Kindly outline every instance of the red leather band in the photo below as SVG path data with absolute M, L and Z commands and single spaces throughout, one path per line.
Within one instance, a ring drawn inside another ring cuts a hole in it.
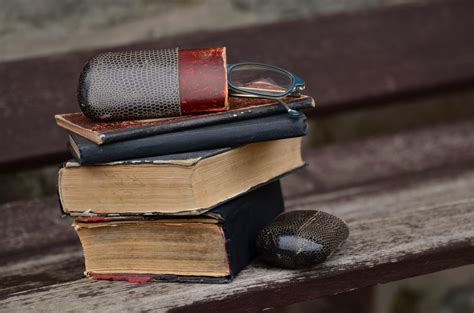
M 228 110 L 228 101 L 226 51 L 225 47 L 221 48 L 211 48 L 183 50 L 178 50 L 179 74 L 179 87 L 181 110 L 181 114 L 187 114 L 211 112 Z

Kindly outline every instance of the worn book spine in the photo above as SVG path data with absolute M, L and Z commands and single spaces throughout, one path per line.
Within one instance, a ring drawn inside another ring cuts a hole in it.
M 71 141 L 70 145 L 71 151 L 80 164 L 103 163 L 138 158 L 186 152 L 238 146 L 244 144 L 256 142 L 303 136 L 307 133 L 306 117 L 302 113 L 295 119 L 284 113 L 254 119 L 221 124 L 152 136 L 104 145 L 98 145 L 76 134 L 70 134 Z
M 86 272 L 87 276 L 95 279 L 116 280 L 123 280 L 142 283 L 153 281 L 162 280 L 199 283 L 223 283 L 230 282 L 256 255 L 256 241 L 257 235 L 263 228 L 274 220 L 284 209 L 284 203 L 279 179 L 249 192 L 241 196 L 219 206 L 205 215 L 218 219 L 226 239 L 226 248 L 230 273 L 228 276 L 219 277 L 205 276 L 190 276 L 168 275 L 115 273 L 110 273 L 106 274 L 90 272 Z M 103 218 L 89 220 L 91 222 L 104 222 Z

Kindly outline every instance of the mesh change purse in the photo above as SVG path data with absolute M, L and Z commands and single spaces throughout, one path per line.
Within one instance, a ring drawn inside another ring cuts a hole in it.
M 99 121 L 128 120 L 176 116 L 187 114 L 221 111 L 228 109 L 227 81 L 225 48 L 215 48 L 184 50 L 172 49 L 120 52 L 111 52 L 100 54 L 90 59 L 85 66 L 79 79 L 78 98 L 81 109 L 85 115 L 91 119 Z
M 262 229 L 257 238 L 257 248 L 260 253 L 263 260 L 278 267 L 289 268 L 301 268 L 321 263 L 327 259 L 349 236 L 349 229 L 346 223 L 341 219 L 328 213 L 320 211 L 301 210 L 299 211 L 293 211 L 280 214 L 273 222 Z

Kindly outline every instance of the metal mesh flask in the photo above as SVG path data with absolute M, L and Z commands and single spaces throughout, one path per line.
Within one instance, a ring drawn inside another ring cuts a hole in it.
M 227 101 L 227 91 L 225 53 L 225 48 L 217 48 L 186 50 L 181 50 L 173 49 L 121 52 L 110 52 L 97 55 L 89 60 L 83 70 L 79 80 L 78 97 L 81 109 L 86 116 L 94 120 L 102 121 L 142 119 L 175 116 L 185 114 L 226 110 L 228 106 Z

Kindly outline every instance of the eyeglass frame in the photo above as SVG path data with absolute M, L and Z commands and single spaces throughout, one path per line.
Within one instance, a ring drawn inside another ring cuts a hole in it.
M 254 62 L 244 62 L 240 63 L 232 64 L 227 64 L 227 82 L 230 89 L 235 92 L 239 92 L 238 96 L 254 96 L 275 99 L 279 99 L 283 98 L 287 96 L 299 96 L 301 92 L 305 89 L 305 83 L 303 79 L 287 70 L 279 67 L 267 64 Z M 241 88 L 234 85 L 231 80 L 231 74 L 233 69 L 239 66 L 243 66 L 245 65 L 252 65 L 265 67 L 276 70 L 285 74 L 291 79 L 291 82 L 285 93 L 277 95 L 273 94 L 269 94 L 262 92 L 241 89 Z

